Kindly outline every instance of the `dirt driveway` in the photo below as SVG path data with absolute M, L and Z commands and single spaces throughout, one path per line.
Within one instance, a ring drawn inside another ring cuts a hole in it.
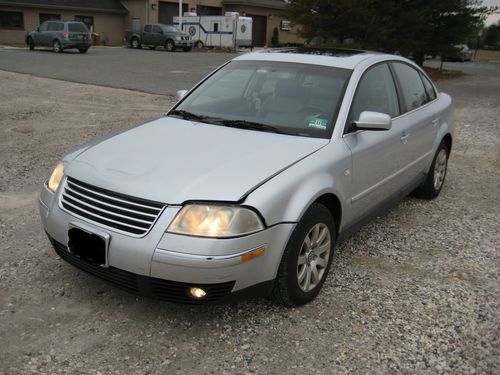
M 319 298 L 309 305 L 294 310 L 278 307 L 265 300 L 218 306 L 195 307 L 166 303 L 134 296 L 106 284 L 74 268 L 57 257 L 45 237 L 39 221 L 36 202 L 39 189 L 60 157 L 74 146 L 99 135 L 159 116 L 173 103 L 171 97 L 59 81 L 0 71 L 0 369 L 8 374 L 43 373 L 93 374 L 124 373 L 258 374 L 367 373 L 401 372 L 406 373 L 496 373 L 500 367 L 500 311 L 499 306 L 500 246 L 500 128 L 500 78 L 473 78 L 446 82 L 444 88 L 456 98 L 456 136 L 446 184 L 439 199 L 429 202 L 409 198 L 365 228 L 338 248 L 333 269 Z

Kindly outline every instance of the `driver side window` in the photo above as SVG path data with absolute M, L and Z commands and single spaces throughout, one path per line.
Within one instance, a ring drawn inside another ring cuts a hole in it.
M 394 118 L 400 114 L 398 98 L 393 78 L 389 68 L 387 64 L 379 64 L 367 71 L 360 80 L 350 111 L 348 119 L 348 125 L 359 119 L 360 114 L 364 111 L 373 111 L 387 114 Z

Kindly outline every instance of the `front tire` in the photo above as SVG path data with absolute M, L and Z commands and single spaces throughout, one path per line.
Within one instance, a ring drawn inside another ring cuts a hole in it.
M 85 54 L 88 50 L 88 48 L 83 47 L 78 49 L 81 54 Z
M 278 273 L 272 293 L 272 299 L 279 304 L 290 307 L 302 305 L 311 301 L 318 295 L 326 279 L 333 257 L 335 242 L 335 223 L 330 211 L 322 204 L 314 203 L 306 212 L 292 233 L 281 260 Z
M 29 45 L 29 50 L 34 50 L 35 48 L 35 44 L 33 38 L 29 37 L 27 41 L 28 47 Z
M 53 48 L 52 48 L 55 53 L 62 53 L 63 49 L 61 44 L 58 40 L 54 40 L 53 43 Z
M 416 197 L 430 200 L 435 198 L 439 195 L 444 183 L 446 175 L 448 159 L 450 150 L 448 145 L 443 141 L 440 145 L 435 155 L 429 172 L 427 175 L 426 179 L 422 185 L 413 192 Z

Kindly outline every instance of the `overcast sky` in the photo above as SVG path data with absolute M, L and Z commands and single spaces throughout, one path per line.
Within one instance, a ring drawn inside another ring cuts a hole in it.
M 500 14 L 497 13 L 488 17 L 486 21 L 486 25 L 491 25 L 489 24 L 495 23 L 500 20 Z M 483 0 L 483 4 L 486 6 L 499 6 L 500 8 L 500 0 Z

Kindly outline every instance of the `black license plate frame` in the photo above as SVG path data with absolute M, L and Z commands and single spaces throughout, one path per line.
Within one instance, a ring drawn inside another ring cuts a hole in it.
M 85 228 L 79 225 L 70 224 L 67 234 L 67 248 L 70 253 L 82 260 L 90 264 L 97 265 L 103 267 L 109 267 L 108 254 L 108 250 L 110 239 L 109 234 L 99 232 Z

